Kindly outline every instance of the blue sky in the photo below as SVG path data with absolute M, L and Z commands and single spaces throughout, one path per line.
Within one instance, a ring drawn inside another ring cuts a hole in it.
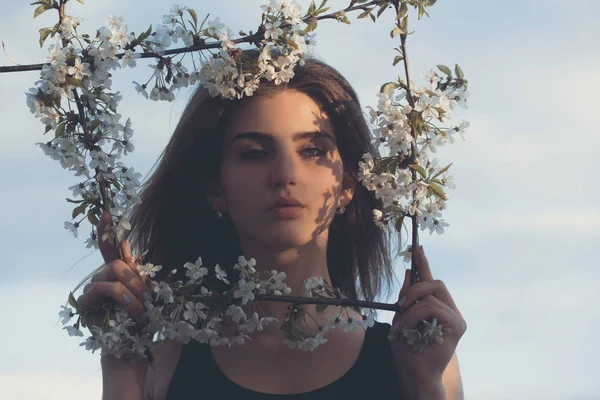
M 596 332 L 600 329 L 600 272 L 597 254 L 600 249 L 599 164 L 600 138 L 597 94 L 600 90 L 599 2 L 591 1 L 566 2 L 555 0 L 506 1 L 440 0 L 431 10 L 431 18 L 412 23 L 408 45 L 413 81 L 430 66 L 459 63 L 470 82 L 470 109 L 455 116 L 472 122 L 466 139 L 437 151 L 441 162 L 452 162 L 458 188 L 449 192 L 448 209 L 443 213 L 450 226 L 443 235 L 420 234 L 435 277 L 445 282 L 468 323 L 468 330 L 457 348 L 467 399 L 562 399 L 577 400 L 600 399 L 597 361 L 600 355 Z M 0 75 L 0 115 L 3 121 L 0 167 L 1 199 L 0 252 L 3 256 L 0 285 L 0 319 L 5 322 L 0 334 L 0 384 L 5 399 L 43 399 L 100 398 L 99 356 L 88 354 L 59 328 L 57 314 L 70 289 L 102 260 L 99 253 L 91 253 L 62 226 L 70 218 L 71 206 L 64 201 L 76 179 L 40 151 L 33 143 L 44 140 L 42 125 L 28 112 L 24 94 L 38 78 L 37 72 Z M 403 71 L 391 65 L 397 41 L 390 39 L 391 13 L 376 24 L 362 19 L 349 26 L 326 21 L 317 30 L 317 56 L 341 71 L 356 88 L 364 106 L 375 105 L 377 88 Z M 150 69 L 143 67 L 116 73 L 113 86 L 122 92 L 121 114 L 133 120 L 135 151 L 126 161 L 145 175 L 167 141 L 190 94 L 182 91 L 174 103 L 155 103 L 136 96 L 130 81 L 149 78 Z M 46 51 L 38 49 L 38 29 L 55 23 L 50 12 L 32 21 L 33 7 L 13 1 L 4 7 L 0 35 L 10 59 L 22 64 L 42 62 Z M 124 17 L 130 29 L 139 32 L 160 22 L 172 3 L 108 0 L 69 5 L 69 14 L 85 18 L 81 32 L 93 32 L 112 14 Z M 235 30 L 254 28 L 264 0 L 179 3 L 196 8 L 199 15 L 219 16 Z M 335 7 L 346 6 L 346 1 L 329 1 Z M 0 65 L 10 64 L 5 55 L 1 55 Z M 389 321 L 392 316 L 384 313 L 379 319 Z

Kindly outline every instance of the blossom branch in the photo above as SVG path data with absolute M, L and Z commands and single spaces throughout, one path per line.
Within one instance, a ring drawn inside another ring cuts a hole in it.
M 89 129 L 86 118 L 86 115 L 83 103 L 77 91 L 77 88 L 73 88 L 72 91 L 78 111 L 79 117 L 79 122 L 82 128 L 85 137 L 91 140 L 93 136 Z M 104 179 L 97 179 L 100 191 L 102 202 L 99 207 L 106 211 L 110 211 L 110 202 L 108 194 L 108 189 Z M 123 259 L 123 256 L 117 235 L 112 236 L 113 246 L 116 250 L 119 259 Z M 65 17 L 65 7 L 67 0 L 60 0 L 60 4 L 58 9 L 59 13 L 59 23 L 61 23 Z M 96 176 L 101 173 L 100 167 L 95 167 Z M 68 45 L 68 40 L 63 38 L 63 46 Z M 60 27 L 59 29 L 59 35 L 60 33 Z
M 201 38 L 198 43 L 191 46 L 166 50 L 161 54 L 154 52 L 145 52 L 139 53 L 139 58 L 161 58 L 165 56 L 182 54 L 205 50 L 221 48 L 221 42 L 206 42 Z M 350 5 L 345 9 L 327 14 L 315 16 L 307 16 L 303 18 L 304 22 L 308 22 L 312 20 L 339 19 L 344 13 L 359 10 L 364 10 L 371 6 L 375 7 L 389 2 L 389 0 L 375 0 L 370 2 L 358 5 L 354 5 L 357 1 L 351 1 Z M 0 66 L 0 73 L 13 72 L 21 72 L 42 70 L 45 65 L 49 65 L 51 63 L 34 64 L 10 66 Z M 233 44 L 250 43 L 256 43 L 264 40 L 264 30 L 259 29 L 256 33 L 232 40 Z M 64 16 L 65 4 L 62 0 L 59 9 L 59 15 Z M 115 56 L 120 59 L 126 54 L 120 53 Z

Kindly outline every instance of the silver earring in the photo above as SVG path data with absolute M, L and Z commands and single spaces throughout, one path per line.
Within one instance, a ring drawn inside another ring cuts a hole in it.
M 215 211 L 217 218 L 222 219 L 223 217 L 223 213 L 221 211 L 217 210 Z
M 343 214 L 345 212 L 346 208 L 343 206 L 337 210 L 336 213 L 337 214 Z

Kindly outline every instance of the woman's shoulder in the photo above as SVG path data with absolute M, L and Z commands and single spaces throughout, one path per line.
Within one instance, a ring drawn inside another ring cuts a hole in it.
M 154 359 L 152 364 L 148 369 L 145 383 L 144 398 L 150 400 L 161 400 L 166 399 L 169 386 L 180 358 L 183 348 L 183 344 L 174 340 L 164 340 L 154 345 L 153 353 Z

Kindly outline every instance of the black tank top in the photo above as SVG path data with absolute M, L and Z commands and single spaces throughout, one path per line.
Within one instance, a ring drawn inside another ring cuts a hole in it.
M 356 362 L 346 374 L 337 380 L 323 387 L 307 392 L 295 394 L 270 394 L 253 391 L 236 384 L 224 375 L 218 367 L 213 357 L 208 344 L 203 344 L 193 341 L 183 346 L 181 354 L 168 390 L 167 400 L 188 400 L 237 399 L 250 400 L 267 399 L 271 400 L 280 399 L 299 400 L 342 399 L 346 400 L 357 399 L 390 399 L 399 400 L 403 399 L 387 335 L 390 333 L 391 324 L 376 322 L 374 326 L 366 330 L 363 345 Z

